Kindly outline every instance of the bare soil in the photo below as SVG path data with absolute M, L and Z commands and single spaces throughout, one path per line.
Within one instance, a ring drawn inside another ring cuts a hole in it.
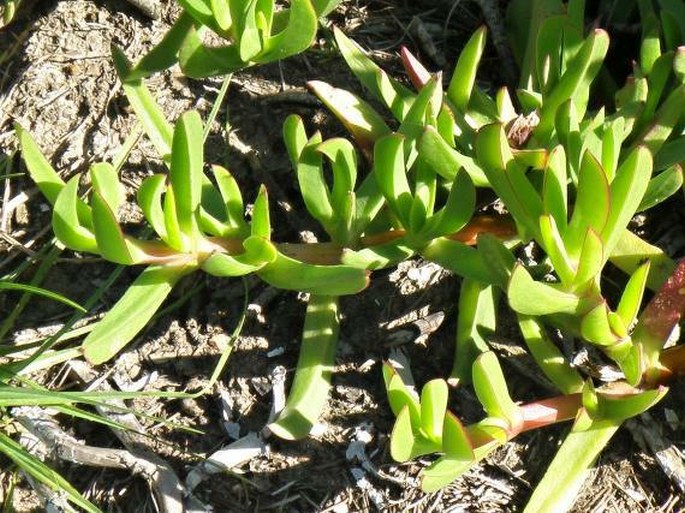
M 399 348 L 409 356 L 417 383 L 450 373 L 459 280 L 431 264 L 416 259 L 395 269 L 376 273 L 367 291 L 342 301 L 343 323 L 333 391 L 315 435 L 297 442 L 269 439 L 269 450 L 230 472 L 213 475 L 194 490 L 198 498 L 218 512 L 267 511 L 307 512 L 324 511 L 500 512 L 521 510 L 569 426 L 560 426 L 520 436 L 442 491 L 428 495 L 419 491 L 417 477 L 426 460 L 398 466 L 389 456 L 388 439 L 394 420 L 385 398 L 380 367 L 392 348 Z M 192 466 L 232 441 L 223 424 L 228 415 L 238 436 L 263 429 L 272 404 L 270 375 L 278 365 L 286 368 L 289 383 L 296 361 L 306 302 L 296 294 L 275 290 L 256 280 L 230 281 L 195 275 L 182 282 L 169 301 L 172 307 L 144 332 L 116 362 L 97 371 L 118 373 L 125 382 L 154 374 L 148 388 L 158 390 L 197 391 L 207 382 L 221 352 L 218 335 L 232 333 L 242 313 L 245 289 L 249 290 L 247 320 L 216 392 L 199 398 L 180 401 L 145 398 L 130 403 L 135 409 L 202 432 L 187 432 L 143 417 L 148 443 L 184 479 Z M 110 59 L 110 44 L 119 44 L 132 59 L 140 58 L 165 32 L 178 11 L 170 0 L 160 0 L 162 18 L 154 23 L 121 0 L 74 0 L 37 2 L 25 17 L 0 32 L 0 153 L 9 154 L 16 146 L 11 123 L 18 122 L 30 130 L 54 166 L 66 177 L 86 171 L 91 163 L 114 158 L 136 121 L 118 81 Z M 249 202 L 262 182 L 269 188 L 277 241 L 299 241 L 304 231 L 319 232 L 304 210 L 280 135 L 283 120 L 291 113 L 301 114 L 311 129 L 320 128 L 328 137 L 345 133 L 305 89 L 305 81 L 316 78 L 357 92 L 362 91 L 322 33 L 319 44 L 306 55 L 236 74 L 206 147 L 208 162 L 220 162 L 232 170 Z M 401 43 L 417 51 L 432 69 L 449 68 L 459 48 L 482 21 L 475 4 L 458 4 L 449 20 L 444 8 L 431 10 L 408 2 L 346 1 L 331 17 L 331 21 L 348 32 L 388 68 L 400 74 L 396 54 Z M 635 443 L 628 430 L 622 429 L 601 457 L 574 509 L 579 512 L 683 511 L 682 495 L 656 463 L 655 456 Z M 4 223 L 0 257 L 1 273 L 8 273 L 51 240 L 49 208 L 29 179 L 4 180 L 4 203 L 24 193 L 29 197 Z M 54 461 L 61 473 L 105 511 L 136 512 L 157 511 L 145 481 L 130 474 Z M 221 85 L 220 79 L 188 80 L 175 69 L 153 77 L 147 82 L 170 121 L 189 109 L 198 109 L 206 118 Z M 44 285 L 82 302 L 113 272 L 114 265 L 64 251 Z M 11 343 L 44 334 L 39 328 L 62 323 L 68 314 L 60 304 L 35 299 L 19 319 Z M 682 449 L 685 435 L 682 417 L 685 389 L 676 384 L 665 402 L 651 413 L 665 435 Z M 143 178 L 160 168 L 160 160 L 149 143 L 141 140 L 121 174 L 132 195 Z M 528 400 L 550 394 L 535 380 L 535 371 L 506 365 L 514 398 Z M 91 445 L 121 447 L 107 429 L 64 417 L 61 425 Z M 16 512 L 43 511 L 42 501 L 22 479 L 10 500 Z M 475 421 L 482 413 L 472 391 L 454 391 L 451 406 L 461 417 Z M 95 313 L 107 311 L 139 272 L 128 268 L 108 290 Z M 83 388 L 66 366 L 35 378 L 65 389 Z M 369 466 L 347 458 L 348 448 L 360 429 L 371 434 L 365 448 Z M 505 346 L 518 344 L 518 333 L 505 321 L 495 339 Z M 13 470 L 4 460 L 0 480 L 0 501 L 6 495 Z M 435 46 L 434 52 L 410 26 L 417 16 Z M 496 57 L 486 59 L 491 82 L 498 83 Z M 6 295 L 0 307 L 7 316 L 18 296 Z M 434 322 L 423 334 L 413 321 L 424 319 Z M 140 223 L 141 215 L 131 208 L 129 223 Z M 676 422 L 665 422 L 667 409 L 676 414 Z

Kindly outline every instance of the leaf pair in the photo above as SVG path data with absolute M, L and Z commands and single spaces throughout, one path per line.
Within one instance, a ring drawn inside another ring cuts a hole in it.
M 154 48 L 123 78 L 127 81 L 134 81 L 167 68 L 178 62 L 183 72 L 188 76 L 196 78 L 228 74 L 256 64 L 268 63 L 300 53 L 308 48 L 314 41 L 317 29 L 318 17 L 326 15 L 338 4 L 340 0 L 292 0 L 288 9 L 276 10 L 274 0 L 178 0 L 184 11 L 160 43 Z M 205 46 L 202 35 L 204 29 L 208 29 L 229 42 L 226 46 Z
M 404 461 L 421 455 L 437 452 L 443 455 L 422 472 L 421 485 L 425 492 L 435 491 L 447 485 L 498 446 L 517 434 L 523 425 L 523 419 L 520 409 L 510 398 L 504 377 L 494 354 L 490 352 L 484 352 L 473 363 L 473 383 L 477 396 L 489 417 L 475 425 L 465 428 L 455 415 L 447 410 L 448 388 L 444 380 L 436 379 L 425 384 L 419 398 L 413 389 L 406 384 L 399 372 L 388 363 L 382 368 L 390 406 L 397 418 L 392 432 L 390 446 L 391 454 L 396 461 Z

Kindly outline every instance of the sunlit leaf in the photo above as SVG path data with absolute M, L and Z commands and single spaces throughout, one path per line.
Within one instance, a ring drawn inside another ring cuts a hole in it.
M 151 266 L 143 271 L 114 306 L 87 336 L 82 345 L 85 357 L 90 363 L 97 365 L 106 362 L 112 358 L 120 351 L 140 332 L 153 316 L 181 277 L 192 271 L 193 267 Z

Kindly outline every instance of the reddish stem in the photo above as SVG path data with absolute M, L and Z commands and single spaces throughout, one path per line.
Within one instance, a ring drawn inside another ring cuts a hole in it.
M 582 405 L 582 396 L 578 393 L 546 399 L 520 406 L 523 417 L 523 424 L 519 432 L 523 432 L 556 423 L 574 419 Z

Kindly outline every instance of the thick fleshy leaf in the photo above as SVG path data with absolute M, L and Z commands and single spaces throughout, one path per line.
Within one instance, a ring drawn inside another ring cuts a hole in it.
M 83 251 L 98 254 L 99 252 L 94 234 L 88 229 L 81 224 L 77 210 L 78 200 L 78 194 L 79 176 L 73 176 L 61 190 L 57 196 L 54 206 L 52 217 L 52 225 L 55 236 L 68 247 L 77 251 Z
M 611 197 L 607 176 L 598 160 L 587 150 L 583 156 L 578 178 L 578 188 L 573 213 L 564 237 L 564 242 L 567 249 L 572 258 L 579 258 L 583 243 L 588 229 L 592 229 L 597 233 L 601 233 L 605 226 L 610 213 L 610 206 L 614 206 L 613 202 L 610 203 Z
M 630 395 L 624 395 L 616 396 L 609 393 L 605 394 L 598 392 L 598 409 L 595 417 L 599 419 L 607 419 L 613 421 L 620 422 L 635 416 L 649 409 L 662 399 L 668 391 L 668 388 L 662 386 L 652 390 L 643 391 Z
M 274 245 L 267 240 L 257 237 L 249 237 L 242 243 L 245 249 L 244 253 L 235 256 L 222 253 L 214 253 L 202 263 L 201 268 L 209 274 L 216 276 L 227 277 L 242 276 L 257 271 L 266 265 L 272 262 L 276 259 L 277 251 Z
M 277 34 L 265 39 L 263 51 L 254 60 L 258 63 L 264 63 L 279 60 L 303 52 L 313 43 L 317 30 L 318 16 L 310 0 L 291 0 L 288 12 L 288 20 L 286 28 Z
M 430 493 L 435 492 L 448 485 L 475 464 L 475 460 L 457 459 L 447 455 L 440 458 L 434 462 L 421 473 L 421 490 L 426 493 Z
M 439 444 L 442 444 L 443 427 L 447 405 L 449 392 L 447 384 L 443 379 L 435 379 L 426 383 L 422 390 L 420 403 L 421 411 L 421 426 L 422 432 L 426 434 L 429 439 Z
M 415 250 L 399 241 L 390 243 L 372 246 L 356 251 L 351 250 L 347 248 L 343 249 L 342 263 L 348 265 L 368 270 L 376 270 L 399 264 L 399 263 L 408 259 L 414 254 Z
M 621 154 L 621 146 L 627 134 L 625 128 L 625 118 L 619 117 L 607 124 L 602 139 L 601 163 L 609 182 L 613 181 L 617 168 Z
M 154 315 L 180 278 L 195 269 L 191 267 L 152 266 L 145 269 L 129 287 L 123 296 L 89 334 L 84 341 L 82 346 L 85 358 L 92 364 L 97 365 L 105 362 L 111 359 L 129 343 L 144 327 Z
M 495 278 L 492 273 L 489 264 L 484 261 L 478 250 L 463 243 L 442 237 L 436 239 L 431 242 L 421 250 L 421 255 L 425 258 L 440 265 L 446 269 L 451 271 L 461 276 L 485 283 L 494 283 Z
M 348 295 L 358 293 L 368 285 L 368 274 L 365 270 L 345 265 L 318 265 L 297 261 L 278 252 L 276 259 L 258 272 L 259 277 L 273 286 L 288 290 L 294 290 L 316 294 Z
M 577 296 L 560 290 L 552 285 L 541 282 L 534 281 L 528 272 L 522 265 L 518 264 L 514 268 L 508 288 L 507 293 L 511 308 L 518 313 L 533 316 L 557 314 L 576 314 L 581 302 Z
M 644 145 L 653 154 L 657 154 L 682 118 L 685 108 L 685 83 L 671 92 L 666 100 L 650 120 L 650 124 L 640 136 L 637 140 L 637 144 Z
M 546 98 L 540 114 L 540 121 L 533 134 L 538 142 L 548 142 L 553 130 L 556 110 L 569 99 L 573 99 L 576 108 L 581 116 L 585 109 L 590 85 L 600 68 L 609 46 L 609 38 L 606 32 L 600 29 L 595 29 L 587 38 L 578 52 L 569 64 L 565 72 L 553 90 Z
M 571 432 L 565 439 L 547 470 L 542 480 L 536 487 L 523 513 L 557 512 L 568 511 L 571 507 L 590 472 L 591 467 L 600 453 L 605 447 L 619 427 L 620 423 L 601 420 L 592 420 L 586 415 L 582 415 L 575 423 Z M 563 486 L 558 485 L 563 482 Z
M 442 91 L 441 76 L 439 75 L 432 79 L 422 88 L 404 117 L 397 132 L 403 134 L 413 145 L 415 140 L 421 135 L 429 117 L 435 117 L 439 108 L 434 111 L 430 106 L 436 97 L 440 102 L 443 96 Z
M 93 191 L 91 198 L 91 203 L 93 215 L 94 232 L 100 254 L 106 259 L 113 262 L 125 265 L 132 265 L 134 261 L 125 242 L 124 235 L 119 225 L 115 216 L 107 202 L 97 191 Z
M 554 218 L 550 215 L 545 215 L 540 217 L 540 232 L 542 245 L 548 256 L 561 282 L 566 286 L 571 284 L 576 273 L 574 264 L 567 252 L 566 248 L 558 229 Z
M 150 92 L 141 79 L 129 81 L 122 79 L 122 85 L 127 98 L 142 125 L 147 135 L 155 147 L 160 157 L 167 160 L 170 154 L 173 136 L 173 129 Z M 131 66 L 123 52 L 117 47 L 113 45 L 111 50 L 114 64 L 120 78 L 128 76 Z
M 241 191 L 236 181 L 228 170 L 218 165 L 212 165 L 212 171 L 224 205 L 224 210 L 228 224 L 233 228 L 240 230 L 244 229 L 246 225 L 244 218 L 244 205 Z
M 262 185 L 259 190 L 258 195 L 254 203 L 251 224 L 251 235 L 269 240 L 270 240 L 271 234 L 271 225 L 267 189 Z
M 578 393 L 582 390 L 584 383 L 582 376 L 577 371 L 567 360 L 547 334 L 542 324 L 533 317 L 518 315 L 518 324 L 529 351 L 547 378 L 564 394 Z
M 14 127 L 21 147 L 22 156 L 31 177 L 50 204 L 54 205 L 58 195 L 65 185 L 64 181 L 54 169 L 42 153 L 30 133 L 19 124 L 15 123 Z
M 471 95 L 475 82 L 478 67 L 485 47 L 487 30 L 482 26 L 473 34 L 461 52 L 453 73 L 447 92 L 447 96 L 450 100 L 460 112 L 465 112 L 468 106 Z
M 251 64 L 241 59 L 238 45 L 232 44 L 227 46 L 213 47 L 204 46 L 196 28 L 191 28 L 186 35 L 179 53 L 178 58 L 181 69 L 186 76 L 197 79 L 220 75 L 226 75 L 244 69 Z
M 201 199 L 203 171 L 203 156 L 202 121 L 197 111 L 191 111 L 183 114 L 176 124 L 173 140 L 169 176 L 170 184 L 173 189 L 176 205 L 176 214 L 181 232 L 192 241 L 191 245 L 195 246 L 199 233 L 197 222 L 197 214 Z
M 330 388 L 338 341 L 339 327 L 338 297 L 312 295 L 307 306 L 299 357 L 294 380 L 285 407 L 276 420 L 267 426 L 270 431 L 281 438 L 292 440 L 305 437 L 316 423 L 327 399 Z
M 609 310 L 605 302 L 600 303 L 583 316 L 580 325 L 580 333 L 584 339 L 596 344 L 604 346 L 609 346 L 614 344 L 621 339 L 612 329 L 608 316 Z
M 522 417 L 520 409 L 510 397 L 506 381 L 496 356 L 493 352 L 489 351 L 480 355 L 473 364 L 473 385 L 477 396 L 483 407 L 489 416 L 505 420 L 512 429 L 516 429 L 522 422 Z
M 460 287 L 456 336 L 456 344 L 453 365 L 448 382 L 453 386 L 471 383 L 472 378 L 471 373 L 473 364 L 478 355 L 489 350 L 486 337 L 494 333 L 496 328 L 497 294 L 495 287 L 464 278 Z
M 611 252 L 609 260 L 620 269 L 629 274 L 633 273 L 646 261 L 650 261 L 650 267 L 647 279 L 647 286 L 651 290 L 657 290 L 665 283 L 676 267 L 676 263 L 661 249 L 645 241 L 630 231 L 625 229 Z
M 404 153 L 404 136 L 393 134 L 380 139 L 374 146 L 374 172 L 379 188 L 383 193 L 388 204 L 395 214 L 402 222 L 405 227 L 409 227 L 409 219 L 412 201 L 412 196 L 406 174 L 407 170 Z
M 490 283 L 504 289 L 507 287 L 513 270 L 516 263 L 516 258 L 512 252 L 496 234 L 483 231 L 477 235 L 477 244 L 478 252 L 481 256 L 482 260 L 488 264 L 492 277 Z
M 257 2 L 253 0 L 234 0 L 229 3 L 231 10 L 231 17 L 234 21 L 232 29 L 236 37 L 235 45 L 238 49 L 240 58 L 243 62 L 248 62 L 254 59 L 262 50 L 262 38 L 257 27 L 257 21 L 256 12 Z
M 595 283 L 599 283 L 600 274 L 607 257 L 604 253 L 602 241 L 598 234 L 591 228 L 587 232 L 579 257 L 577 271 L 574 280 L 574 286 L 581 286 L 593 279 Z
M 420 236 L 425 237 L 426 240 L 431 240 L 440 236 L 448 235 L 456 232 L 465 226 L 473 214 L 476 203 L 476 195 L 474 186 L 469 176 L 465 171 L 460 171 L 452 184 L 445 206 L 430 218 Z
M 115 215 L 125 200 L 125 190 L 119 180 L 117 172 L 111 164 L 104 162 L 94 164 L 91 168 L 89 172 L 94 188 L 106 203 Z
M 307 143 L 308 139 L 301 116 L 293 115 L 288 116 L 283 125 L 283 139 L 290 158 L 292 167 L 297 169 L 297 164 L 301 154 Z
M 137 192 L 137 201 L 147 220 L 154 230 L 165 241 L 167 237 L 164 213 L 162 206 L 162 196 L 166 189 L 166 175 L 160 174 L 156 174 L 146 178 L 142 183 Z
M 370 151 L 375 141 L 391 132 L 384 120 L 369 104 L 346 90 L 335 88 L 324 82 L 318 81 L 310 81 L 307 85 L 312 91 L 341 122 L 361 147 L 366 151 Z
M 683 186 L 683 170 L 680 164 L 676 164 L 663 171 L 650 180 L 641 202 L 636 211 L 641 212 L 647 210 L 659 204 L 680 190 Z
M 631 327 L 637 318 L 640 308 L 649 273 L 650 265 L 649 259 L 637 269 L 631 276 L 623 291 L 620 301 L 617 307 L 616 312 L 621 318 L 625 326 Z
M 413 93 L 389 76 L 370 59 L 365 55 L 363 51 L 342 32 L 334 27 L 334 35 L 340 51 L 351 70 L 357 78 L 371 93 L 376 98 L 382 101 L 392 112 L 397 120 L 401 121 L 408 110 L 414 97 Z
M 418 150 L 419 154 L 419 159 L 423 160 L 426 164 L 438 174 L 449 181 L 453 180 L 461 167 L 466 170 L 475 185 L 479 187 L 488 187 L 489 183 L 483 171 L 472 158 L 462 154 L 455 149 L 451 148 L 434 128 L 430 126 L 425 126 L 423 134 L 419 140 Z
M 476 153 L 486 175 L 495 192 L 499 195 L 514 218 L 532 234 L 537 234 L 539 230 L 538 221 L 543 212 L 542 199 L 525 175 L 525 168 L 515 162 L 502 125 L 498 124 L 492 124 L 482 128 L 479 132 L 476 141 Z
M 181 252 L 186 252 L 190 250 L 187 238 L 182 235 L 176 211 L 176 203 L 175 194 L 173 188 L 167 187 L 164 197 L 163 212 L 164 212 L 165 232 L 166 236 L 165 241 L 169 246 Z
M 353 194 L 357 178 L 357 156 L 354 147 L 348 140 L 341 138 L 331 138 L 323 142 L 316 147 L 316 151 L 326 156 L 331 163 L 334 178 L 331 197 L 331 203 L 338 219 L 343 219 L 352 215 L 352 211 L 345 213 L 346 205 L 351 194 Z
M 473 448 L 467 432 L 459 419 L 451 412 L 447 411 L 445 416 L 443 430 L 443 452 L 450 458 L 467 461 L 473 461 L 474 457 Z
M 414 390 L 409 388 L 403 381 L 401 376 L 393 367 L 390 363 L 386 361 L 383 366 L 383 375 L 389 404 L 394 415 L 399 416 L 401 412 L 405 407 L 408 409 L 411 425 L 419 425 L 421 418 L 421 412 L 419 399 Z
M 409 407 L 405 406 L 400 411 L 393 426 L 390 442 L 390 451 L 392 458 L 396 461 L 401 462 L 408 461 L 412 456 L 415 437 L 410 414 Z
M 193 26 L 193 17 L 187 13 L 183 12 L 178 18 L 170 30 L 166 33 L 161 41 L 151 50 L 131 69 L 124 75 L 120 75 L 121 82 L 133 82 L 149 76 L 155 73 L 171 67 L 177 62 L 177 56 L 179 51 L 188 32 Z
M 604 243 L 606 255 L 610 253 L 628 223 L 635 213 L 646 191 L 652 171 L 652 158 L 649 150 L 644 147 L 639 147 L 632 150 L 618 170 L 615 178 L 611 185 L 611 195 L 610 202 L 611 208 L 606 224 L 600 234 Z

